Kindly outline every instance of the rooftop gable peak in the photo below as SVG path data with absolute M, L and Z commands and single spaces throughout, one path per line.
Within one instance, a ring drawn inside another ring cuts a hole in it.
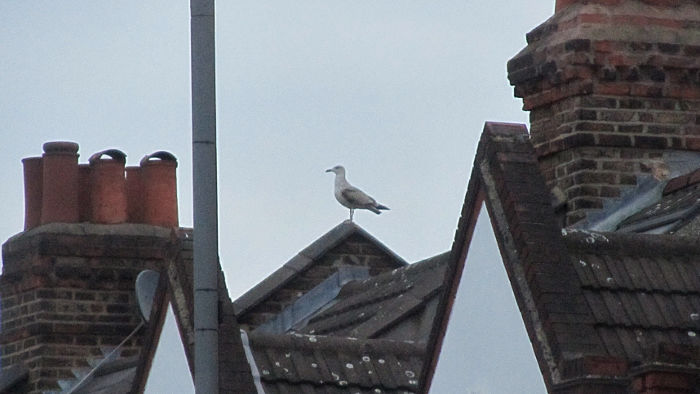
M 242 324 L 248 323 L 250 328 L 256 326 L 275 314 L 270 312 L 267 303 L 274 304 L 273 308 L 279 312 L 294 302 L 299 296 L 304 294 L 329 277 L 341 266 L 361 266 L 368 267 L 370 276 L 404 266 L 408 263 L 361 227 L 353 222 L 346 220 L 329 231 L 305 248 L 253 288 L 234 301 L 234 309 Z M 295 293 L 290 296 L 292 287 Z

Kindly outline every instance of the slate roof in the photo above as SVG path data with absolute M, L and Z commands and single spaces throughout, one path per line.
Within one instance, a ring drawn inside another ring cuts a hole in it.
M 594 318 L 593 323 L 608 355 L 635 361 L 642 361 L 648 349 L 658 343 L 700 346 L 700 246 L 693 239 L 668 235 L 661 235 L 573 232 L 564 237 L 585 298 Z
M 694 171 L 672 179 L 668 181 L 659 200 L 622 221 L 618 227 L 618 231 L 627 232 L 635 232 L 672 233 L 685 225 L 700 214 L 700 168 Z
M 379 243 L 353 223 L 345 222 L 322 237 L 233 304 L 221 297 L 227 328 L 219 356 L 229 354 L 231 368 L 221 368 L 222 373 L 247 375 L 259 393 L 377 393 L 424 393 L 429 389 L 480 207 L 485 202 L 494 227 L 505 266 L 548 390 L 554 393 L 577 379 L 594 379 L 602 388 L 619 386 L 634 368 L 664 361 L 665 368 L 691 370 L 700 363 L 700 248 L 693 239 L 678 236 L 628 233 L 602 233 L 560 228 L 525 126 L 487 123 L 480 143 L 451 252 L 408 266 L 396 255 L 396 269 L 344 284 L 332 301 L 309 317 L 295 335 L 243 330 L 236 336 L 236 318 L 271 298 L 350 237 L 358 234 L 374 243 Z M 414 318 L 419 311 L 430 315 L 428 326 L 407 336 L 405 331 L 391 332 L 405 319 Z M 688 175 L 686 182 L 670 181 L 663 197 L 695 188 Z M 591 368 L 588 357 L 597 357 L 595 365 L 613 365 L 612 370 Z M 246 391 L 237 386 L 237 379 L 229 379 L 230 389 Z M 192 308 L 188 295 L 179 307 Z M 239 365 L 243 353 L 249 373 Z M 180 289 L 186 291 L 187 272 L 178 274 L 186 282 Z M 186 312 L 179 324 L 191 324 Z M 189 250 L 185 247 L 183 256 L 188 262 Z M 222 276 L 221 289 L 226 292 Z
M 417 393 L 424 368 L 429 339 L 436 317 L 435 305 L 444 288 L 444 277 L 448 264 L 449 252 L 410 265 L 352 222 L 345 221 L 317 240 L 234 304 L 228 298 L 223 273 L 220 277 L 220 387 L 231 392 L 300 393 Z M 346 261 L 356 262 L 366 255 L 365 264 L 380 258 L 384 265 L 381 270 L 361 264 L 353 267 L 366 269 L 366 275 L 343 284 L 332 300 L 313 314 L 292 333 L 270 332 L 257 325 L 242 331 L 236 318 L 269 299 L 276 299 L 290 281 L 297 280 L 320 262 L 328 260 L 328 254 L 331 261 L 342 260 L 343 264 L 331 264 L 321 273 L 327 273 L 347 268 Z M 173 235 L 181 245 L 174 251 L 173 264 L 168 269 L 174 309 L 189 359 L 192 352 L 192 295 L 191 290 L 192 232 L 182 229 Z
M 294 334 L 273 334 L 257 330 L 250 333 L 243 331 L 244 343 L 256 383 L 263 386 L 265 393 L 413 393 L 420 392 L 420 377 L 424 372 L 429 336 L 434 333 L 437 299 L 443 292 L 445 275 L 449 259 L 448 252 L 362 280 L 352 281 L 344 285 L 331 304 L 314 315 Z
M 266 323 L 294 304 L 301 295 L 307 294 L 344 266 L 349 267 L 365 267 L 369 276 L 408 265 L 404 260 L 353 222 L 346 220 L 319 238 L 258 284 L 234 301 L 233 308 L 242 328 L 254 328 Z M 310 302 L 320 307 L 330 300 L 334 295 L 320 294 L 328 299 L 314 300 Z
M 585 392 L 595 386 L 598 392 L 623 393 L 639 371 L 663 367 L 664 371 L 680 371 L 700 376 L 697 366 L 700 361 L 700 245 L 695 236 L 588 231 L 584 229 L 560 228 L 526 128 L 522 125 L 487 123 L 479 145 L 451 257 L 457 263 L 449 268 L 459 273 L 465 261 L 479 208 L 484 201 L 489 212 L 506 270 L 549 392 Z M 689 180 L 697 175 L 687 175 L 686 182 L 672 181 L 666 187 L 666 197 L 695 186 Z M 454 292 L 459 282 L 451 272 L 447 275 L 454 280 L 445 290 L 445 295 Z M 589 380 L 593 386 L 575 386 Z M 580 391 L 570 391 L 576 387 L 585 387 Z
M 258 284 L 234 301 L 234 309 L 237 315 L 243 314 L 268 297 L 281 287 L 296 277 L 302 272 L 310 268 L 322 256 L 351 236 L 356 234 L 368 240 L 394 259 L 396 268 L 407 264 L 404 260 L 352 221 L 346 220 L 315 241 Z
M 332 306 L 314 315 L 300 332 L 312 334 L 343 336 L 359 338 L 377 338 L 401 321 L 425 307 L 428 302 L 436 297 L 442 289 L 449 253 L 444 253 L 437 256 L 360 281 L 353 281 L 344 286 Z M 427 339 L 429 328 L 422 339 Z
M 247 355 L 257 368 L 253 373 L 257 385 L 261 386 L 266 394 L 290 393 L 414 393 L 417 387 L 425 347 L 406 342 L 385 340 L 360 340 L 342 337 L 307 335 L 298 334 L 288 335 L 253 333 L 247 339 Z

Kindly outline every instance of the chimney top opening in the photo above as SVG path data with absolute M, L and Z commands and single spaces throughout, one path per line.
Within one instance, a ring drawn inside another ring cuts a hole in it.
M 108 150 L 101 151 L 94 154 L 89 158 L 88 163 L 92 164 L 97 161 L 102 160 L 112 160 L 121 163 L 126 163 L 126 154 L 118 149 L 106 149 Z M 102 157 L 106 156 L 109 158 L 105 159 Z

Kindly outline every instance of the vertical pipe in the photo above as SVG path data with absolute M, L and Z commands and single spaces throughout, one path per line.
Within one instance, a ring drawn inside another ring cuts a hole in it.
M 218 383 L 218 232 L 216 145 L 215 73 L 214 0 L 190 0 L 191 22 L 191 59 L 193 164 L 194 274 L 195 386 L 196 394 L 213 394 L 219 392 Z

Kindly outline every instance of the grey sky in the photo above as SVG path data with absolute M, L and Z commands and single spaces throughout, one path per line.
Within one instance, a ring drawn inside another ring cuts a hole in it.
M 339 163 L 346 167 L 349 181 L 393 209 L 379 216 L 363 210 L 355 213 L 356 222 L 410 262 L 450 249 L 479 135 L 486 120 L 528 122 L 506 79 L 505 62 L 525 46 L 525 34 L 552 14 L 555 0 L 535 1 L 257 1 L 218 1 L 217 6 L 217 72 L 220 214 L 220 252 L 231 294 L 234 299 L 349 215 L 333 198 L 333 176 L 323 171 Z M 4 241 L 23 227 L 22 158 L 39 155 L 43 141 L 62 139 L 80 142 L 83 163 L 91 153 L 107 148 L 124 149 L 129 164 L 156 150 L 171 150 L 179 159 L 180 220 L 183 226 L 191 225 L 191 178 L 189 54 L 189 3 L 185 1 L 5 1 L 0 2 L 0 120 L 0 130 L 6 141 L 0 149 L 2 193 L 0 236 Z M 489 225 L 482 214 L 432 392 L 533 393 L 544 391 Z M 147 393 L 192 392 L 175 328 L 166 326 Z

